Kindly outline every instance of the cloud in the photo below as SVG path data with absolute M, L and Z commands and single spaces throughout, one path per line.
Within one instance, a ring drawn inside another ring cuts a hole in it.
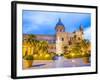
M 53 13 L 46 12 L 34 11 L 36 12 L 32 11 L 24 11 L 23 18 L 23 19 L 32 21 L 34 24 L 43 25 L 45 22 L 45 25 L 53 25 L 51 24 L 55 23 L 56 19 L 58 18 L 57 14 Z M 30 14 L 29 15 L 29 13 L 30 13 Z
M 28 27 L 24 29 L 23 30 L 24 33 L 28 33 L 38 29 L 38 27 L 34 26 L 35 27 L 29 26 L 31 27 Z
M 55 12 L 38 11 L 33 11 L 25 10 L 23 12 L 23 33 L 29 33 L 38 34 L 36 33 L 43 34 L 55 34 L 55 27 L 59 19 L 60 18 L 65 27 L 67 32 L 72 32 L 78 29 L 81 23 L 84 27 L 85 26 L 84 28 L 88 28 L 87 27 L 90 26 L 90 14 L 75 13 Z M 85 30 L 85 35 L 88 31 L 86 32 Z
M 84 32 L 84 38 L 90 40 L 91 40 L 91 27 L 89 27 L 85 29 Z

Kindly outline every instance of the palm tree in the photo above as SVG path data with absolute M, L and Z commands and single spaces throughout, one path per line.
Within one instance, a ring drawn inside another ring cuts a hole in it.
M 86 54 L 84 53 L 89 53 L 90 49 L 90 41 L 85 39 L 83 40 L 82 40 L 80 44 L 81 44 L 81 48 L 83 53 Z
M 34 49 L 36 40 L 35 41 L 36 36 L 32 34 L 29 34 L 27 39 L 26 40 L 26 41 L 29 46 L 31 50 L 32 51 L 32 50 L 35 51 Z M 32 53 L 33 52 L 31 52 L 31 53 Z
M 83 62 L 87 64 L 87 63 L 91 62 L 89 61 L 90 53 L 90 41 L 85 39 L 81 41 L 81 48 L 83 55 Z
M 81 52 L 80 47 L 81 49 L 80 43 L 75 43 L 72 48 L 72 51 L 73 49 L 76 53 L 80 53 Z
M 48 53 L 47 47 L 48 49 L 48 43 L 45 41 L 39 41 L 38 46 L 39 55 L 44 55 Z
M 41 41 L 40 44 L 41 42 L 41 48 L 44 50 L 42 51 L 47 51 L 48 43 L 45 41 Z
M 31 44 L 34 40 L 36 37 L 35 35 L 31 34 L 29 34 L 27 39 L 27 43 L 28 42 Z
M 80 58 L 81 56 L 81 51 L 82 53 L 80 43 L 74 43 L 74 44 L 70 46 L 68 50 L 69 54 L 68 53 L 69 57 L 76 58 Z

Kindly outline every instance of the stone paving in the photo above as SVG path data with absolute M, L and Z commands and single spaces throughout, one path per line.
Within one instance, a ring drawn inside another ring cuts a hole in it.
M 30 68 L 27 69 L 36 69 L 49 68 L 55 68 L 68 67 L 79 67 L 90 66 L 90 63 L 87 63 L 87 64 L 83 62 L 84 61 L 80 58 L 76 59 L 66 59 L 63 57 L 59 57 L 59 59 L 57 60 L 34 60 L 33 62 L 33 66 Z

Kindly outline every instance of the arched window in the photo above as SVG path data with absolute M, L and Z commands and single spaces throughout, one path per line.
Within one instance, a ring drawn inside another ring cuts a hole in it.
M 64 41 L 64 38 L 62 38 L 62 41 Z
M 62 32 L 62 29 L 60 29 L 60 32 Z
M 80 40 L 80 37 L 78 37 L 78 40 Z
M 65 30 L 61 29 L 60 28 L 60 32 L 63 32 Z
M 70 41 L 67 43 L 70 45 L 73 43 Z

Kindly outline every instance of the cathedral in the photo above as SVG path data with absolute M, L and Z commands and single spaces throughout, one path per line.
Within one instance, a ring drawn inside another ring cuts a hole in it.
M 64 46 L 68 46 L 74 43 L 75 39 L 77 41 L 83 40 L 84 39 L 83 35 L 84 36 L 83 28 L 82 25 L 80 25 L 78 30 L 73 32 L 67 32 L 65 31 L 65 27 L 61 20 L 62 19 L 59 19 L 55 27 L 55 31 L 56 31 L 55 35 L 45 35 L 47 34 L 43 35 L 39 34 L 41 35 L 34 35 L 36 36 L 36 40 L 40 40 L 47 41 L 49 43 L 48 50 L 49 52 L 53 52 L 56 53 L 56 43 L 58 36 L 59 38 L 62 42 L 63 47 Z M 29 35 L 27 34 L 23 34 L 23 38 L 26 39 L 26 37 Z

